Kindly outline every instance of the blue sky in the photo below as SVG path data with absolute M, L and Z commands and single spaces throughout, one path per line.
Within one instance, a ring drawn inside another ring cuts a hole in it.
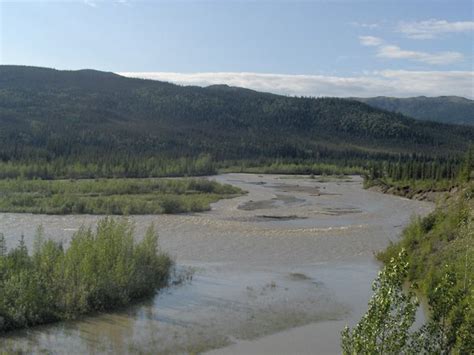
M 473 98 L 473 53 L 474 33 L 473 2 L 457 0 L 361 1 L 356 0 L 272 1 L 155 1 L 113 0 L 43 1 L 0 1 L 0 64 L 23 64 L 68 69 L 90 68 L 187 84 L 202 85 L 224 83 L 292 95 L 368 96 L 379 95 L 405 96 L 418 95 L 458 95 Z

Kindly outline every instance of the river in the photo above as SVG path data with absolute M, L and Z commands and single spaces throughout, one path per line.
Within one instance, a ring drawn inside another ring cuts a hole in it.
M 133 216 L 139 238 L 152 221 L 158 230 L 162 249 L 170 253 L 176 261 L 178 275 L 187 277 L 186 282 L 164 289 L 153 299 L 118 312 L 87 317 L 73 322 L 63 322 L 8 334 L 0 339 L 0 349 L 63 354 L 106 353 L 198 353 L 208 351 L 213 354 L 340 354 L 339 333 L 345 324 L 353 324 L 365 312 L 370 293 L 370 286 L 380 267 L 373 254 L 386 247 L 390 240 L 396 240 L 412 215 L 425 215 L 433 209 L 433 204 L 367 191 L 362 188 L 362 179 L 357 176 L 338 178 L 244 174 L 225 174 L 209 178 L 222 183 L 230 183 L 249 192 L 244 196 L 216 202 L 210 212 L 180 215 Z M 16 244 L 20 235 L 24 234 L 26 243 L 31 246 L 36 227 L 41 224 L 47 236 L 66 245 L 75 231 L 82 225 L 94 225 L 100 216 L 59 216 L 0 213 L 0 231 L 4 233 L 10 248 Z

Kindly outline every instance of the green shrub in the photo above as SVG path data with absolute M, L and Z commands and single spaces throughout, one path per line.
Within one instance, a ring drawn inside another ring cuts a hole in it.
M 432 319 L 436 323 L 443 323 L 443 326 L 432 324 L 424 330 L 440 340 L 439 346 L 450 351 L 427 350 L 423 347 L 428 344 L 418 344 L 419 349 L 424 349 L 425 353 L 456 353 L 465 354 L 474 352 L 474 306 L 474 270 L 472 266 L 474 261 L 474 212 L 472 194 L 465 192 L 473 189 L 471 185 L 464 188 L 447 202 L 437 207 L 435 211 L 425 218 L 413 220 L 405 229 L 399 242 L 391 245 L 383 252 L 378 255 L 381 260 L 388 264 L 402 249 L 407 251 L 408 268 L 407 273 L 408 280 L 417 285 L 420 291 L 428 300 L 432 317 L 436 318 L 436 314 L 441 314 L 438 319 Z
M 149 227 L 142 241 L 136 243 L 133 233 L 133 226 L 129 221 L 106 218 L 99 222 L 96 230 L 81 228 L 73 237 L 67 251 L 60 244 L 44 239 L 41 229 L 37 232 L 33 253 L 29 255 L 22 239 L 18 247 L 0 255 L 0 332 L 65 319 L 71 319 L 90 312 L 105 311 L 125 306 L 137 299 L 152 296 L 157 289 L 166 285 L 172 262 L 169 256 L 159 250 L 158 237 L 153 226 Z

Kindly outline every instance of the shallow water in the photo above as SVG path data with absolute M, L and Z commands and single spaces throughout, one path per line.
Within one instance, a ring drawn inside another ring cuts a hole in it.
M 345 323 L 353 323 L 364 312 L 370 292 L 370 285 L 379 268 L 372 254 L 386 247 L 390 240 L 395 240 L 412 214 L 424 215 L 434 208 L 431 204 L 363 190 L 359 176 L 344 180 L 321 181 L 316 179 L 272 175 L 227 174 L 210 178 L 241 187 L 249 193 L 245 196 L 216 202 L 210 212 L 187 215 L 133 216 L 139 237 L 148 225 L 154 222 L 160 234 L 161 247 L 176 258 L 179 273 L 193 274 L 192 281 L 163 290 L 152 300 L 121 312 L 91 317 L 75 322 L 66 322 L 10 334 L 0 340 L 0 347 L 30 351 L 47 350 L 54 353 L 125 353 L 129 352 L 174 353 L 199 352 L 215 348 L 215 353 L 272 353 L 284 350 L 275 339 L 287 339 L 284 343 L 297 353 L 315 352 L 315 343 L 321 353 L 339 353 L 339 330 Z M 42 224 L 48 236 L 65 244 L 81 224 L 94 225 L 100 216 L 53 216 L 18 214 L 0 214 L 0 230 L 6 235 L 8 244 L 14 246 L 20 234 L 24 233 L 27 244 L 31 245 L 36 226 Z M 314 332 L 313 336 L 302 336 Z

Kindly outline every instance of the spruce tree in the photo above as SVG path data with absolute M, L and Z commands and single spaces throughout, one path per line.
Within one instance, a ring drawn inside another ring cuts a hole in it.
M 0 257 L 8 255 L 7 254 L 7 250 L 5 237 L 3 233 L 0 233 Z

